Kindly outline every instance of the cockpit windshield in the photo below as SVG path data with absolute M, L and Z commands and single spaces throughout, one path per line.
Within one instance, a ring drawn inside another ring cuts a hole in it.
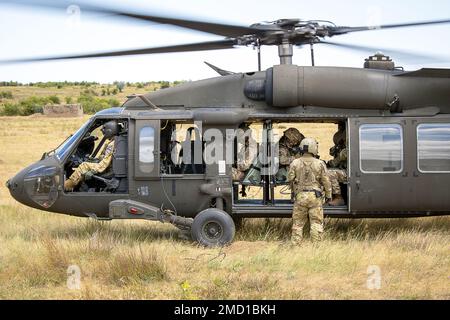
M 71 136 L 57 148 L 54 151 L 58 159 L 60 160 L 65 157 L 65 155 L 69 152 L 70 148 L 82 135 L 85 131 L 87 127 L 91 124 L 91 120 L 89 120 L 79 129 Z

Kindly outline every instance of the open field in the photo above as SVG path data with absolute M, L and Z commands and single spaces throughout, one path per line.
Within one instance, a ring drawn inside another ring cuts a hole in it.
M 85 86 L 80 85 L 78 86 L 73 85 L 67 86 L 63 86 L 62 88 L 52 87 L 24 86 L 10 86 L 0 87 L 0 92 L 11 92 L 12 96 L 12 99 L 4 99 L 4 102 L 10 101 L 13 102 L 18 102 L 23 99 L 33 96 L 42 97 L 56 95 L 63 103 L 66 98 L 70 97 L 75 101 L 80 94 L 86 89 L 91 90 L 101 97 L 102 97 L 102 91 L 109 89 L 110 94 L 103 97 L 108 98 L 115 98 L 122 102 L 125 101 L 127 96 L 134 94 L 141 94 L 153 91 L 160 86 L 157 83 L 144 86 L 140 88 L 134 85 L 124 87 L 122 92 L 117 91 L 117 93 L 113 94 L 113 90 L 117 87 L 112 84 L 100 84 Z
M 13 85 L 3 86 L 5 83 L 0 82 L 0 116 L 13 116 L 20 115 L 25 116 L 37 113 L 41 113 L 44 106 L 48 104 L 65 104 L 80 103 L 85 113 L 92 114 L 106 108 L 119 106 L 126 101 L 127 97 L 134 94 L 142 94 L 150 92 L 175 85 L 177 82 L 170 83 L 163 81 L 158 82 L 136 83 L 122 83 L 108 84 L 86 83 L 82 84 L 78 83 L 66 83 L 62 82 L 56 83 L 42 83 L 12 86 Z
M 55 147 L 67 136 L 75 131 L 86 119 L 50 119 L 40 116 L 24 117 L 0 117 L 0 229 L 0 299 L 434 299 L 450 299 L 450 217 L 397 220 L 326 220 L 325 240 L 318 245 L 307 241 L 300 247 L 288 246 L 290 220 L 246 220 L 233 245 L 220 249 L 204 249 L 185 239 L 183 234 L 171 225 L 152 222 L 121 221 L 103 222 L 48 213 L 24 207 L 11 199 L 4 185 L 7 179 L 20 169 L 40 158 L 42 153 Z M 321 141 L 321 154 L 326 155 L 335 129 L 331 125 L 326 133 L 322 128 L 303 128 L 310 135 L 318 134 Z M 380 289 L 370 290 L 367 285 L 369 266 L 377 266 L 381 272 Z M 67 270 L 73 264 L 81 269 L 80 289 L 67 285 Z

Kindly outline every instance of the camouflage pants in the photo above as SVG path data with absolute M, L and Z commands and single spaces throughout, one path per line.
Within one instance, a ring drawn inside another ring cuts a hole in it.
M 303 229 L 309 218 L 310 226 L 310 233 L 312 241 L 319 241 L 322 239 L 323 229 L 323 221 L 324 217 L 323 212 L 323 198 L 317 198 L 314 192 L 301 192 L 296 195 L 296 199 L 293 210 L 293 218 L 292 235 L 291 240 L 293 244 L 299 244 L 303 238 Z
M 93 170 L 94 174 L 104 172 L 107 168 L 104 163 L 99 163 L 83 162 L 77 167 L 73 173 L 69 178 L 75 186 L 79 184 L 84 178 L 84 174 L 88 172 Z
M 341 192 L 340 183 L 346 183 L 347 181 L 347 173 L 345 170 L 337 169 L 328 169 L 328 176 L 331 183 L 332 189 L 332 194 L 335 195 L 341 195 Z

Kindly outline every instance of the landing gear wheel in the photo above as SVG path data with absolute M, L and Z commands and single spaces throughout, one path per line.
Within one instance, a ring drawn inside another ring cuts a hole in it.
M 191 229 L 191 234 L 193 239 L 202 245 L 207 247 L 222 246 L 226 245 L 232 242 L 235 234 L 235 225 L 232 218 L 225 212 L 221 210 L 213 208 L 209 208 L 199 213 L 194 219 Z

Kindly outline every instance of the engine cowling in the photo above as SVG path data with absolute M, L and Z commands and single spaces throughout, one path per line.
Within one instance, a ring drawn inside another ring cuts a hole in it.
M 424 69 L 413 72 L 334 67 L 304 67 L 293 65 L 278 65 L 267 70 L 265 81 L 246 86 L 248 92 L 244 92 L 248 98 L 256 100 L 265 100 L 268 105 L 283 108 L 303 106 L 311 106 L 350 109 L 370 109 L 391 110 L 398 112 L 404 109 L 409 109 L 425 107 L 439 107 L 442 111 L 450 108 L 450 83 L 449 70 L 443 69 Z

